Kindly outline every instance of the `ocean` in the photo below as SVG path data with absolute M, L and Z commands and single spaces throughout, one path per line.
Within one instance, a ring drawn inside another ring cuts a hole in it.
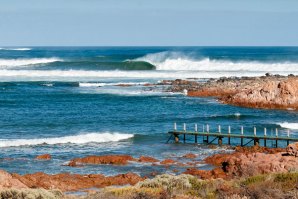
M 89 173 L 101 173 L 105 175 L 112 175 L 129 172 L 134 172 L 144 176 L 153 171 L 171 173 L 173 168 L 134 163 L 125 166 L 93 165 L 82 167 L 71 167 L 63 166 L 71 159 L 88 155 L 127 154 L 137 157 L 142 155 L 151 156 L 161 160 L 168 158 L 177 159 L 187 153 L 198 154 L 198 162 L 211 154 L 227 149 L 218 147 L 213 150 L 202 144 L 189 144 L 194 142 L 193 138 L 187 138 L 188 144 L 166 144 L 168 137 L 167 132 L 173 129 L 173 123 L 177 122 L 178 128 L 182 129 L 182 124 L 187 123 L 187 129 L 193 129 L 195 123 L 202 131 L 203 125 L 210 124 L 210 130 L 215 131 L 220 123 L 223 132 L 231 126 L 232 133 L 240 133 L 240 127 L 244 126 L 244 133 L 252 134 L 254 125 L 261 135 L 265 126 L 268 134 L 275 135 L 275 128 L 279 128 L 280 135 L 286 135 L 289 128 L 292 136 L 298 136 L 298 113 L 290 110 L 270 110 L 245 108 L 222 104 L 213 98 L 190 98 L 181 93 L 164 92 L 161 86 L 149 87 L 145 84 L 157 83 L 163 80 L 182 78 L 194 78 L 198 81 L 205 81 L 209 78 L 216 78 L 224 76 L 259 76 L 268 72 L 281 75 L 298 74 L 298 47 L 292 47 L 20 47 L 0 47 L 0 168 L 10 172 L 22 174 L 35 172 L 56 173 L 67 172 L 84 174 Z M 33 159 L 37 155 L 49 153 L 54 157 L 49 161 L 40 161 Z M 203 163 L 197 166 L 206 170 L 211 168 Z M 186 168 L 175 168 L 182 170 Z

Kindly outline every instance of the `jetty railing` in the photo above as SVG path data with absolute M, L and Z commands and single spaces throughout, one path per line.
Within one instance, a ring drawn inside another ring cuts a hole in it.
M 298 137 L 291 137 L 291 133 L 289 129 L 287 129 L 286 136 L 280 135 L 278 128 L 275 128 L 275 134 L 267 135 L 267 128 L 263 128 L 263 135 L 257 134 L 257 129 L 254 125 L 253 130 L 253 134 L 244 134 L 244 127 L 240 125 L 240 134 L 231 134 L 231 126 L 229 125 L 226 132 L 223 132 L 221 125 L 217 125 L 217 132 L 210 132 L 210 128 L 209 124 L 203 125 L 203 131 L 199 132 L 198 129 L 198 124 L 194 124 L 194 131 L 187 131 L 187 127 L 186 123 L 183 123 L 183 130 L 178 130 L 176 125 L 178 124 L 174 123 L 174 129 L 167 133 L 171 135 L 167 141 L 167 143 L 173 138 L 176 143 L 180 142 L 180 137 L 178 136 L 183 136 L 183 143 L 186 143 L 186 136 L 194 136 L 194 143 L 198 143 L 198 137 L 203 137 L 203 143 L 208 144 L 213 144 L 217 139 L 218 145 L 222 145 L 224 139 L 227 139 L 227 144 L 231 146 L 231 138 L 234 141 L 240 141 L 240 146 L 246 146 L 253 142 L 254 145 L 260 145 L 262 139 L 263 146 L 267 147 L 267 141 L 274 142 L 273 147 L 278 147 L 280 141 L 286 141 L 287 145 L 291 142 L 298 142 Z

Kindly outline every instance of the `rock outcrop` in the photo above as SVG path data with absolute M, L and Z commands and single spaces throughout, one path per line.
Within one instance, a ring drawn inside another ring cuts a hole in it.
M 105 155 L 101 156 L 89 156 L 81 158 L 76 158 L 71 160 L 67 165 L 68 166 L 79 166 L 85 164 L 112 164 L 121 165 L 125 165 L 129 162 L 127 161 L 135 161 L 135 160 L 132 156 L 128 155 Z
M 230 175 L 237 176 L 250 176 L 260 174 L 265 174 L 275 172 L 279 173 L 291 171 L 294 171 L 298 169 L 298 158 L 291 156 L 287 156 L 282 153 L 271 154 L 257 153 L 250 154 L 242 154 L 238 156 L 234 156 L 230 158 L 225 161 L 225 166 L 224 170 Z
M 185 80 L 176 80 L 171 82 L 171 86 L 169 90 L 175 92 L 182 92 L 187 89 L 187 96 L 200 97 L 217 97 L 221 102 L 234 105 L 247 107 L 277 109 L 291 109 L 298 110 L 298 77 L 293 75 L 285 76 L 267 74 L 266 76 L 258 77 L 226 78 L 224 77 L 217 80 L 211 79 L 205 83 L 201 83 Z
M 286 150 L 288 154 L 293 156 L 298 157 L 298 142 L 294 142 L 296 143 L 289 144 L 286 149 Z
M 140 181 L 145 179 L 134 173 L 121 174 L 113 176 L 106 177 L 100 174 L 94 174 L 84 175 L 64 173 L 60 174 L 51 175 L 40 172 L 32 174 L 27 174 L 22 176 L 17 174 L 12 174 L 13 178 L 22 183 L 25 187 L 34 188 L 54 189 L 58 189 L 62 191 L 76 191 L 81 189 L 94 188 L 92 187 L 100 188 L 113 185 L 126 185 L 128 184 L 133 185 Z
M 19 180 L 15 178 L 10 174 L 3 170 L 0 170 L 0 189 L 9 188 L 14 188 L 16 189 L 29 188 Z
M 138 162 L 149 163 L 155 163 L 160 161 L 152 157 L 146 156 L 140 156 L 140 159 L 139 157 Z

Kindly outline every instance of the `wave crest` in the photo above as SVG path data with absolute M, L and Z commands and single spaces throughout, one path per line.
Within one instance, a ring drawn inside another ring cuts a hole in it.
M 45 64 L 55 62 L 62 61 L 61 59 L 55 58 L 34 58 L 30 59 L 0 59 L 0 67 L 3 68 L 17 67 L 24 66 L 40 64 Z
M 65 144 L 69 143 L 76 144 L 82 144 L 94 142 L 98 143 L 109 142 L 115 142 L 127 139 L 134 137 L 134 135 L 132 134 L 112 133 L 107 132 L 103 133 L 92 133 L 84 134 L 69 136 L 51 138 L 47 138 L 25 139 L 0 139 L 0 147 L 11 147 L 15 146 L 34 145 L 47 144 L 51 145 L 58 144 Z
M 156 53 L 148 54 L 142 57 L 135 59 L 135 61 L 143 61 L 151 63 L 155 66 L 157 70 L 188 70 L 211 71 L 255 71 L 278 72 L 282 71 L 285 72 L 298 72 L 298 63 L 287 62 L 275 63 L 264 62 L 250 61 L 241 61 L 235 62 L 228 60 L 212 60 L 206 57 L 200 59 L 192 57 L 192 56 L 177 52 L 162 52 Z

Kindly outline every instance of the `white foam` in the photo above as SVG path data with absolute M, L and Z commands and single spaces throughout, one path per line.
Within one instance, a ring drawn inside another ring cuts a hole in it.
M 241 113 L 236 113 L 234 114 L 236 117 L 240 117 L 241 115 Z
M 105 86 L 108 84 L 106 83 L 86 83 L 80 82 L 79 85 L 81 87 L 100 87 Z
M 265 72 L 242 72 L 232 71 L 230 72 L 226 71 L 222 72 L 210 71 L 153 71 L 99 71 L 77 70 L 16 70 L 0 69 L 0 81 L 98 81 L 98 78 L 115 79 L 157 79 L 194 78 L 217 78 L 225 76 L 227 77 L 234 76 L 240 77 L 243 76 L 260 76 L 265 74 Z M 277 74 L 284 75 L 288 75 L 288 72 L 281 71 Z M 298 72 L 292 73 L 298 75 Z
M 54 85 L 51 83 L 50 83 L 41 84 L 44 86 L 51 87 Z
M 298 123 L 292 123 L 284 122 L 282 123 L 278 123 L 278 126 L 279 124 L 282 128 L 293 129 L 298 129 Z
M 155 65 L 157 70 L 186 70 L 209 71 L 256 71 L 277 72 L 281 71 L 288 72 L 298 72 L 298 63 L 285 62 L 281 63 L 272 63 L 264 62 L 248 61 L 234 62 L 226 60 L 211 60 L 208 58 L 198 59 L 187 56 L 181 53 L 173 52 L 162 52 L 156 53 L 149 54 L 139 58 L 135 59 L 135 61 L 145 61 Z
M 33 49 L 30 48 L 0 48 L 0 50 L 6 50 L 9 51 L 7 50 L 18 51 L 28 51 Z
M 30 59 L 0 59 L 0 68 L 4 69 L 12 67 L 26 66 L 30 65 L 41 64 L 51 63 L 53 62 L 62 61 L 61 59 L 55 58 L 32 58 Z
M 135 135 L 131 134 L 113 133 L 105 132 L 103 133 L 92 133 L 84 134 L 69 136 L 61 137 L 49 138 L 27 139 L 0 139 L 0 147 L 11 147 L 15 146 L 34 145 L 47 144 L 51 145 L 56 144 L 65 144 L 69 143 L 76 144 L 82 144 L 94 142 L 100 143 L 105 142 L 115 142 L 131 138 Z
M 79 85 L 81 87 L 95 87 L 112 86 L 128 85 L 135 86 L 139 86 L 147 84 L 149 84 L 149 82 L 123 82 L 107 83 L 100 83 L 80 82 Z

